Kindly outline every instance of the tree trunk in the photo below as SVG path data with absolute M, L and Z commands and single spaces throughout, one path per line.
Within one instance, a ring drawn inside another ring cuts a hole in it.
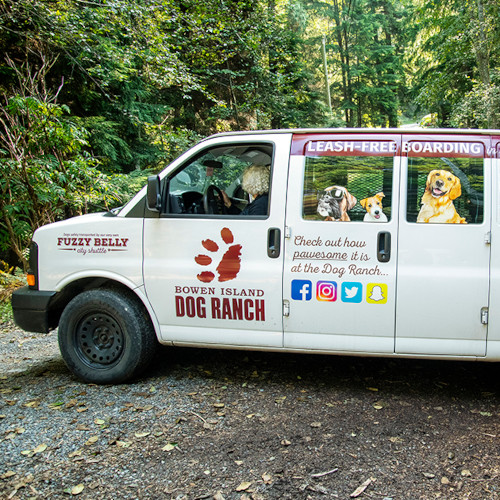
M 477 0 L 478 39 L 477 43 L 474 50 L 478 69 L 479 77 L 483 87 L 483 94 L 486 99 L 488 127 L 494 129 L 498 128 L 500 121 L 499 113 L 494 102 L 492 102 L 491 92 L 492 88 L 490 68 L 490 46 L 486 32 L 487 30 L 487 22 L 485 18 L 483 0 Z M 473 14 L 472 18 L 476 17 Z

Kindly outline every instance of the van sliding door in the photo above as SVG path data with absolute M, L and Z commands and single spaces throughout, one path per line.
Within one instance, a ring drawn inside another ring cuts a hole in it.
M 400 136 L 393 134 L 332 134 L 296 134 L 293 139 L 287 198 L 284 283 L 285 305 L 288 309 L 284 324 L 284 343 L 286 348 L 343 353 L 394 353 L 394 348 L 399 184 L 399 158 L 396 154 L 399 148 Z

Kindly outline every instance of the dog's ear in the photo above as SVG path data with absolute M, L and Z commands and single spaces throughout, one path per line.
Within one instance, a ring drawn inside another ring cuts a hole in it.
M 346 188 L 345 193 L 345 195 L 347 203 L 347 210 L 351 210 L 356 204 L 357 203 L 357 199 L 350 193 L 349 193 Z
M 375 196 L 380 198 L 384 198 L 385 196 L 386 195 L 382 192 L 380 192 L 375 195 Z
M 454 200 L 460 196 L 461 196 L 462 191 L 461 190 L 461 183 L 459 179 L 460 178 L 455 177 L 453 185 L 453 187 L 451 188 L 449 196 L 451 200 Z
M 365 208 L 366 210 L 366 206 L 368 199 L 369 198 L 366 198 L 361 200 L 360 199 L 360 203 L 364 210 Z

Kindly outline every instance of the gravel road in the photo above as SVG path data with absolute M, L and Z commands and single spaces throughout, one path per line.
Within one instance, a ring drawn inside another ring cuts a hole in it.
M 162 349 L 150 370 L 134 383 L 112 386 L 82 384 L 69 373 L 58 352 L 56 332 L 47 335 L 23 333 L 10 324 L 0 325 L 0 498 L 179 499 L 369 499 L 484 499 L 500 498 L 500 397 L 498 367 L 493 364 L 298 355 L 194 349 Z

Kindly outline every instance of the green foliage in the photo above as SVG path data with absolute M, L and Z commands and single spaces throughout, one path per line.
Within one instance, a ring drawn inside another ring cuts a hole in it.
M 153 170 L 158 171 L 164 168 L 186 150 L 197 142 L 202 139 L 201 135 L 191 130 L 184 128 L 172 129 L 167 125 L 162 124 L 148 127 L 147 132 L 152 142 L 156 145 L 161 148 L 162 153 L 162 157 L 160 161 Z
M 0 105 L 1 141 L 5 149 L 0 150 L 0 244 L 3 249 L 12 248 L 26 268 L 27 264 L 25 249 L 28 245 L 33 231 L 43 224 L 88 211 L 94 204 L 108 205 L 118 198 L 117 193 L 111 188 L 107 177 L 96 169 L 96 159 L 83 150 L 86 145 L 87 132 L 67 118 L 68 108 L 31 96 L 25 97 L 19 94 L 5 99 L 5 104 Z
M 0 324 L 5 323 L 12 320 L 11 296 L 13 291 L 17 288 L 26 285 L 26 277 L 20 269 L 9 266 L 6 262 L 0 260 Z
M 500 113 L 498 105 L 498 82 L 494 82 L 494 75 L 499 72 L 500 54 L 499 5 L 497 0 L 434 0 L 423 2 L 414 21 L 419 30 L 413 49 L 413 56 L 410 60 L 416 74 L 413 93 L 416 105 L 427 112 L 438 113 L 438 126 L 460 126 L 496 128 L 500 126 Z
M 311 73 L 307 71 L 302 53 L 307 16 L 300 0 L 277 7 L 272 3 L 235 0 L 198 2 L 193 0 L 107 0 L 101 3 L 71 0 L 63 3 L 46 0 L 7 0 L 0 9 L 4 10 L 3 23 L 10 38 L 2 40 L 5 51 L 36 62 L 36 57 L 30 51 L 32 47 L 44 47 L 44 52 L 58 55 L 58 61 L 49 74 L 52 84 L 64 75 L 64 86 L 59 96 L 59 102 L 68 104 L 89 132 L 88 142 L 105 172 L 126 172 L 157 165 L 172 156 L 161 147 L 170 140 L 159 140 L 155 132 L 159 127 L 169 135 L 179 136 L 177 131 L 184 130 L 193 136 L 234 129 L 304 126 L 322 123 L 324 109 L 313 86 Z
M 117 208 L 117 204 L 123 205 L 131 199 L 143 188 L 146 183 L 148 176 L 152 174 L 151 170 L 145 169 L 147 170 L 136 170 L 127 174 L 116 174 L 110 177 L 109 180 L 112 186 L 114 196 L 109 200 L 107 198 L 108 193 L 105 193 L 99 201 L 98 199 L 98 205 L 103 209 L 107 204 L 107 208 Z M 112 206 L 108 205 L 108 201 L 112 202 Z
M 10 301 L 6 301 L 8 302 L 0 302 L 0 324 L 9 322 L 13 320 L 13 316 L 12 309 Z
M 498 111 L 500 108 L 500 82 L 496 78 L 492 78 L 492 82 L 489 86 L 482 83 L 476 83 L 472 89 L 464 95 L 460 101 L 453 107 L 450 119 L 451 125 L 460 128 L 496 128 L 500 123 L 500 115 Z
M 27 263 L 25 250 L 30 242 L 32 232 L 43 224 L 95 210 L 109 209 L 128 201 L 144 184 L 149 171 L 136 171 L 126 176 L 122 174 L 107 176 L 97 169 L 98 162 L 83 149 L 86 145 L 87 132 L 69 119 L 63 106 L 44 103 L 32 97 L 26 98 L 17 95 L 7 100 L 5 105 L 0 107 L 0 122 L 6 127 L 0 137 L 7 149 L 0 151 L 0 215 L 0 245 L 2 249 L 12 248 L 26 268 Z
M 404 9 L 399 0 L 358 0 L 354 1 L 332 0 L 311 2 L 310 8 L 313 15 L 321 20 L 327 28 L 320 36 L 326 35 L 328 61 L 330 65 L 332 101 L 336 123 L 342 117 L 345 127 L 360 126 L 394 127 L 398 125 L 398 112 L 405 90 L 403 55 L 407 40 L 406 29 L 411 9 Z

